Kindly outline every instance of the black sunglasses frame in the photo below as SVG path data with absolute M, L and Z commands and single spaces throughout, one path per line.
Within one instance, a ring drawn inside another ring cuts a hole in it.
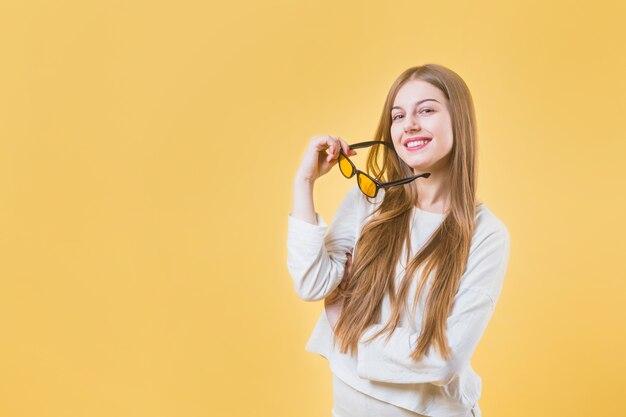
M 397 185 L 409 183 L 416 179 L 422 177 L 427 178 L 432 174 L 428 173 L 420 174 L 399 180 L 383 183 L 379 182 L 366 173 L 356 168 L 354 164 L 344 152 L 342 148 L 340 148 L 340 156 L 342 156 L 348 161 L 352 168 L 352 173 L 350 176 L 346 176 L 341 169 L 339 160 L 337 164 L 342 175 L 349 179 L 356 175 L 357 175 L 357 182 L 362 193 L 368 197 L 375 198 L 381 188 L 386 188 Z M 373 182 L 376 187 L 376 189 L 373 196 L 370 196 L 361 189 L 361 184 L 358 178 L 359 175 L 363 175 Z M 366 141 L 348 145 L 349 149 L 358 149 L 380 144 L 388 147 L 395 151 L 393 147 L 390 143 L 383 141 Z

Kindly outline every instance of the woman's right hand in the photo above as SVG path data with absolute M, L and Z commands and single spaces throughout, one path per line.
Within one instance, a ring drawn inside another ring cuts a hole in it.
M 355 150 L 350 150 L 347 143 L 339 137 L 325 135 L 312 137 L 306 151 L 305 156 L 296 174 L 296 178 L 308 181 L 312 183 L 320 177 L 328 173 L 333 166 L 337 163 L 339 155 L 339 150 L 342 149 L 346 155 L 351 156 L 356 154 Z

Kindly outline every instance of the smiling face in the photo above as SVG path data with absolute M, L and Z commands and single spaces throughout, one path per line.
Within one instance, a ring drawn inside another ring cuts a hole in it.
M 441 171 L 448 168 L 450 155 L 453 143 L 453 136 L 451 118 L 448 108 L 448 101 L 442 91 L 428 82 L 417 80 L 409 80 L 403 84 L 396 95 L 391 113 L 391 121 L 390 134 L 398 156 L 417 173 Z

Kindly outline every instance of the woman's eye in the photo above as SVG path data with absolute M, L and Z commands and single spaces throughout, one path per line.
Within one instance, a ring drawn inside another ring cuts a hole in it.
M 429 108 L 424 108 L 418 113 L 422 114 L 425 113 L 429 114 L 434 112 L 435 111 Z M 394 116 L 393 115 L 392 120 L 397 120 L 398 118 L 403 116 L 402 114 L 398 114 Z

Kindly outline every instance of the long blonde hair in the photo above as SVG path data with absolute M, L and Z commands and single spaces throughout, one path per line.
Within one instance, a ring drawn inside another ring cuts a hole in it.
M 422 80 L 440 89 L 448 100 L 453 136 L 450 164 L 451 203 L 450 210 L 440 226 L 407 265 L 404 279 L 396 292 L 395 279 L 396 267 L 404 246 L 407 256 L 411 253 L 410 223 L 418 195 L 415 182 L 386 189 L 382 203 L 372 212 L 363 228 L 354 249 L 352 265 L 337 289 L 326 298 L 328 305 L 343 301 L 342 312 L 336 325 L 334 343 L 340 341 L 340 352 L 355 355 L 360 337 L 367 328 L 380 320 L 381 306 L 384 295 L 388 292 L 390 299 L 391 317 L 384 327 L 364 343 L 387 332 L 387 341 L 400 322 L 401 312 L 406 309 L 406 299 L 412 282 L 417 280 L 416 271 L 423 266 L 415 292 L 411 319 L 415 314 L 416 306 L 427 281 L 431 281 L 422 322 L 422 330 L 416 347 L 410 356 L 417 362 L 428 352 L 432 343 L 438 348 L 443 358 L 448 359 L 451 353 L 446 336 L 446 324 L 461 277 L 465 269 L 475 225 L 476 195 L 476 123 L 472 97 L 466 83 L 452 70 L 437 64 L 428 64 L 407 69 L 395 81 L 389 90 L 374 139 L 389 142 L 392 146 L 375 146 L 369 151 L 366 167 L 369 174 L 382 181 L 393 181 L 413 175 L 412 168 L 399 158 L 394 150 L 390 133 L 391 111 L 397 92 L 407 80 Z

